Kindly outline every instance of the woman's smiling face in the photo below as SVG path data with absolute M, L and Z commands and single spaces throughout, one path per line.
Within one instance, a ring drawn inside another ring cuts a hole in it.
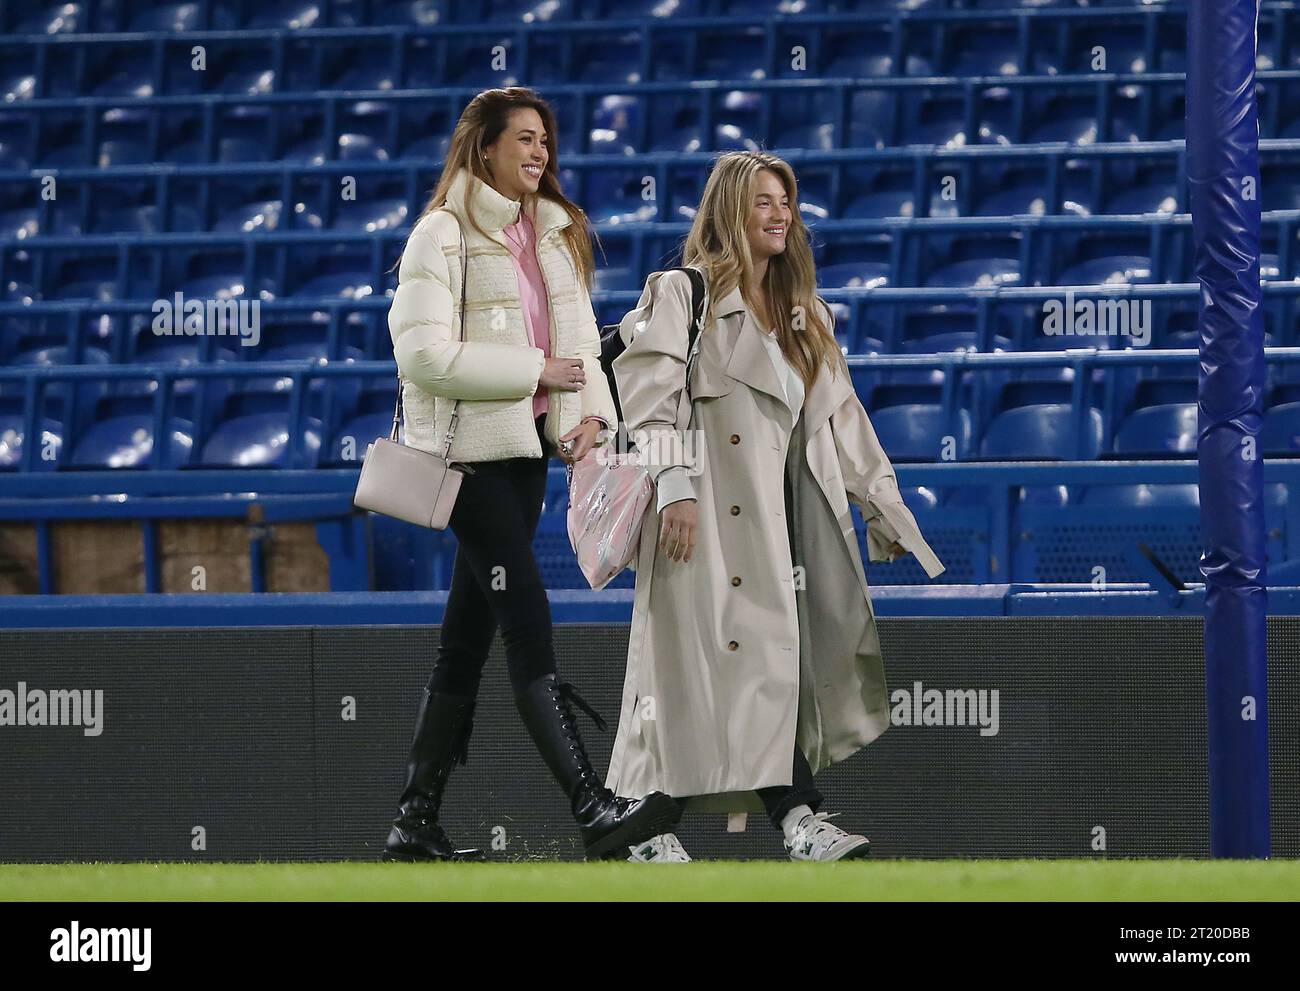
M 747 236 L 751 253 L 755 260 L 765 260 L 784 252 L 791 218 L 790 199 L 778 175 L 769 169 L 761 169 L 755 178 L 755 191 L 747 226 Z
M 549 136 L 546 132 L 541 116 L 531 107 L 512 110 L 506 127 L 497 140 L 486 148 L 487 164 L 494 188 L 509 199 L 516 200 L 538 191 L 541 176 L 549 159 Z

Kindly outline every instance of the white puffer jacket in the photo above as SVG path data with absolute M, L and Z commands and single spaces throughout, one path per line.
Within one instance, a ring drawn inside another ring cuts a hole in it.
M 461 169 L 450 188 L 445 208 L 432 212 L 417 223 L 407 241 L 388 318 L 397 366 L 406 384 L 404 403 L 406 444 L 440 454 L 455 398 L 462 399 L 450 459 L 471 462 L 542 455 L 531 409 L 544 364 L 544 352 L 528 343 L 514 263 L 502 231 L 517 220 L 520 205 Z M 608 382 L 599 362 L 600 339 L 592 304 L 561 233 L 572 220 L 557 202 L 538 196 L 532 218 L 537 235 L 536 252 L 550 301 L 551 356 L 582 358 L 587 384 L 578 392 L 551 389 L 544 434 L 554 444 L 586 416 L 597 415 L 613 426 L 616 416 Z M 466 318 L 464 342 L 459 341 L 460 280 L 459 239 L 463 228 L 467 250 Z M 466 221 L 466 193 L 473 195 L 474 217 L 490 235 L 487 239 Z M 598 443 L 611 435 L 602 429 Z

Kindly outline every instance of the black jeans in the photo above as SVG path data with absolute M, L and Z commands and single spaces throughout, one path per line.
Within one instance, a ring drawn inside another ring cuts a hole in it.
M 757 789 L 757 793 L 763 802 L 770 820 L 779 829 L 784 818 L 792 809 L 800 805 L 807 805 L 816 813 L 824 798 L 815 786 L 813 776 L 806 757 L 796 744 L 794 749 L 792 783 L 788 786 L 775 786 Z
M 451 584 L 441 630 L 439 652 L 427 687 L 432 691 L 476 697 L 481 673 L 498 627 L 502 633 L 510 682 L 517 695 L 535 679 L 556 672 L 550 605 L 532 547 L 545 494 L 548 460 L 557 451 L 543 435 L 544 416 L 534 421 L 544 454 L 539 458 L 522 457 L 473 463 L 474 473 L 465 476 L 450 518 L 450 527 L 458 539 Z

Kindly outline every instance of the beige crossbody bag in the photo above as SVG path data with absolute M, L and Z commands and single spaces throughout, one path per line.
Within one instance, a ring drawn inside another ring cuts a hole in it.
M 470 465 L 447 461 L 458 419 L 459 399 L 454 404 L 441 456 L 420 450 L 399 442 L 399 430 L 404 418 L 403 400 L 404 384 L 399 371 L 397 401 L 390 437 L 376 440 L 365 455 L 354 498 L 354 506 L 432 529 L 446 529 L 464 474 L 475 472 Z M 464 341 L 467 259 L 466 242 L 462 231 L 460 235 L 461 297 L 459 340 Z

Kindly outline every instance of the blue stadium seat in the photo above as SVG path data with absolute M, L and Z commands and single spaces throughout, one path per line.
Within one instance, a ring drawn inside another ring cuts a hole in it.
M 1027 143 L 1062 142 L 1073 144 L 1093 144 L 1100 141 L 1129 142 L 1141 140 L 1140 135 L 1132 123 L 1121 117 L 1113 118 L 1109 135 L 1102 135 L 1100 124 L 1090 108 L 1071 113 L 1065 107 L 1055 108 L 1049 107 L 1043 111 L 1039 123 L 1031 128 L 1027 137 Z
M 1123 422 L 1116 433 L 1114 447 L 1115 454 L 1135 455 L 1145 457 L 1169 457 L 1192 456 L 1197 452 L 1197 406 L 1193 404 L 1165 404 L 1136 409 Z
M 173 204 L 171 225 L 166 225 L 160 208 L 154 204 L 118 208 L 101 212 L 93 223 L 94 233 L 136 233 L 145 234 L 167 232 L 192 232 L 200 229 L 199 217 L 195 210 L 182 204 Z
M 1014 30 L 994 31 L 984 29 L 970 32 L 965 39 L 959 35 L 951 45 L 952 56 L 944 74 L 959 76 L 1000 76 L 1021 74 L 1019 59 L 1019 47 Z
M 1071 504 L 1072 498 L 1069 487 L 1064 485 L 1032 485 L 1014 487 L 1012 498 L 1014 503 L 1024 507 L 1034 508 L 1061 509 Z M 944 506 L 956 508 L 989 507 L 989 492 L 985 486 L 953 488 L 944 499 Z
M 132 31 L 150 31 L 174 33 L 199 30 L 204 28 L 202 17 L 202 5 L 194 0 L 184 0 L 184 2 L 166 3 L 141 8 L 131 12 L 128 28 Z M 237 21 L 230 9 L 220 4 L 210 4 L 211 28 L 219 30 L 229 30 L 237 27 Z
M 1196 404 L 1198 396 L 1198 380 L 1193 377 L 1187 377 L 1185 369 L 1181 376 L 1171 374 L 1138 382 L 1135 386 L 1131 404 L 1132 408 L 1140 408 L 1171 404 Z
M 1081 501 L 1083 505 L 1144 508 L 1149 507 L 1174 506 L 1194 507 L 1199 505 L 1199 487 L 1194 484 L 1130 484 L 1126 485 L 1096 485 L 1087 487 Z
M 856 197 L 844 211 L 843 219 L 878 219 L 890 217 L 898 217 L 909 218 L 915 216 L 914 193 L 909 189 L 905 190 L 899 189 L 869 193 Z
M 51 367 L 71 364 L 72 353 L 66 342 L 68 337 L 64 334 L 50 336 L 32 342 L 29 349 L 12 356 L 8 364 L 13 367 L 24 366 L 40 366 Z M 76 386 L 78 403 L 84 408 L 104 394 L 106 387 L 102 382 L 91 380 L 82 380 Z M 73 382 L 65 380 L 52 382 L 46 386 L 44 393 L 46 399 L 63 401 L 72 395 Z M 107 365 L 111 363 L 110 355 L 103 349 L 92 345 L 83 348 L 82 365 Z
M 0 212 L 0 237 L 24 238 L 33 237 L 40 233 L 39 211 L 34 207 L 22 207 Z M 82 233 L 81 226 L 71 209 L 65 207 L 51 210 L 51 223 L 45 232 L 57 236 L 74 236 Z
M 965 409 L 958 410 L 956 433 L 950 432 L 947 419 L 939 400 L 939 388 L 929 389 L 929 402 L 892 403 L 891 392 L 907 387 L 882 385 L 873 390 L 870 416 L 880 442 L 894 462 L 933 462 L 952 459 L 965 460 L 970 452 L 973 434 L 970 413 Z M 950 445 L 950 456 L 945 458 L 945 444 Z
M 270 53 L 263 51 L 241 53 L 224 66 L 224 70 L 213 86 L 213 91 L 219 94 L 256 96 L 274 92 L 276 88 L 276 77 L 270 61 Z
M 408 207 L 405 199 L 388 198 L 376 199 L 366 198 L 340 203 L 332 228 L 336 230 L 367 232 L 375 232 L 393 230 L 404 226 L 408 221 Z
M 217 138 L 212 161 L 222 164 L 269 161 L 273 159 L 272 150 L 265 143 L 244 137 L 225 136 Z M 207 160 L 204 155 L 201 143 L 196 141 L 182 143 L 164 149 L 163 160 L 172 164 L 206 164 Z
M 225 413 L 204 445 L 197 464 L 208 467 L 286 467 L 290 440 L 289 405 L 290 397 L 286 393 L 266 392 L 232 394 L 226 405 Z M 316 468 L 321 448 L 322 425 L 319 420 L 304 415 L 304 467 Z
M 61 3 L 46 4 L 43 9 L 31 12 L 17 22 L 14 32 L 20 34 L 55 34 L 74 33 L 91 29 L 85 5 L 77 3 Z
M 855 148 L 883 148 L 890 142 L 887 127 L 892 102 L 883 91 L 856 91 L 850 99 L 848 146 Z
M 444 160 L 450 147 L 450 134 L 424 136 L 411 142 L 403 150 L 401 158 L 411 158 L 432 159 L 440 162 Z
M 329 447 L 328 456 L 322 457 L 321 467 L 355 466 L 364 458 L 368 445 L 378 438 L 390 436 L 397 391 L 391 381 L 366 387 L 357 400 L 355 412 L 339 429 Z
M 76 441 L 68 466 L 77 469 L 151 468 L 154 461 L 154 448 L 152 398 L 145 396 L 109 396 L 98 402 L 93 423 Z M 193 425 L 188 421 L 174 417 L 169 421 L 171 429 L 161 465 L 165 469 L 176 469 L 187 465 L 193 450 Z
M 639 39 L 634 33 L 582 40 L 575 55 L 575 72 L 565 75 L 557 59 L 553 64 L 549 59 L 543 63 L 550 72 L 539 75 L 539 81 L 548 81 L 562 84 L 576 82 L 622 86 L 638 83 L 641 46 Z
M 1139 73 L 1156 71 L 1156 67 L 1147 63 L 1144 25 L 1100 21 L 1084 25 L 1076 31 L 1067 50 L 1072 56 L 1067 64 L 1067 71 L 1083 73 L 1094 71 L 1117 73 Z M 1105 65 L 1096 64 L 1094 52 L 1099 49 L 1105 56 Z
M 6 134 L 0 133 L 0 167 L 9 170 L 23 171 L 29 168 L 32 162 L 36 157 L 30 137 L 26 134 Z M 0 92 L 0 99 L 4 99 L 4 94 Z
M 546 22 L 552 20 L 558 21 L 573 20 L 577 14 L 574 0 L 488 0 L 479 6 L 482 12 L 482 21 L 490 23 L 500 21 Z
M 824 288 L 873 288 L 887 286 L 890 281 L 890 267 L 887 262 L 847 262 L 821 266 L 817 269 L 818 284 Z
M 296 30 L 323 26 L 321 4 L 313 0 L 270 0 L 259 5 L 244 26 L 251 28 L 283 28 Z
M 1260 443 L 1265 456 L 1274 457 L 1293 457 L 1300 453 L 1300 402 L 1288 402 L 1268 408 L 1262 425 Z
M 247 233 L 266 232 L 274 232 L 280 228 L 283 206 L 280 200 L 268 200 L 246 204 L 225 210 L 213 225 L 213 230 L 217 232 L 243 232 Z
M 994 416 L 987 429 L 980 450 L 981 457 L 1000 460 L 1074 460 L 1076 456 L 1074 431 L 1077 420 L 1074 408 L 1067 403 L 1043 403 L 1005 409 Z M 1086 460 L 1096 459 L 1101 449 L 1103 430 L 1102 416 L 1098 409 L 1090 407 L 1084 410 L 1085 421 L 1083 447 L 1079 456 Z
M 294 362 L 309 361 L 322 364 L 345 364 L 364 359 L 361 349 L 345 346 L 341 359 L 328 359 L 327 343 L 319 327 L 308 323 L 265 326 L 254 366 L 259 362 Z M 321 416 L 327 396 L 343 409 L 354 409 L 363 385 L 360 378 L 333 379 L 315 378 L 309 385 L 310 412 L 315 416 Z M 245 391 L 282 391 L 292 388 L 292 377 L 277 378 L 250 378 L 245 385 Z
M 396 76 L 390 50 L 380 51 L 348 52 L 341 62 L 346 67 L 330 81 L 328 88 L 349 91 L 389 90 L 397 88 L 399 81 Z
M 366 272 L 356 271 L 325 272 L 302 283 L 291 295 L 296 298 L 329 298 L 333 297 L 360 298 L 371 295 L 374 291 L 372 276 Z
M 260 278 L 252 285 L 247 284 L 242 273 L 235 271 L 217 271 L 206 274 L 199 274 L 178 283 L 174 288 L 174 292 L 179 292 L 186 298 L 204 300 L 208 299 L 273 298 L 275 290 L 269 278 Z
M 376 439 L 390 437 L 393 413 L 389 412 L 369 413 L 351 418 L 339 430 L 331 446 L 328 458 L 323 458 L 320 463 L 321 467 L 355 467 L 363 461 L 368 448 Z M 352 457 L 346 457 L 344 453 L 351 453 Z
M 903 112 L 905 124 L 900 143 L 904 145 L 933 145 L 943 147 L 960 147 L 977 143 L 967 131 L 965 121 L 965 112 L 960 98 L 941 98 L 923 102 Z
M 1124 255 L 1093 258 L 1069 266 L 1060 273 L 1058 284 L 1068 286 L 1130 284 L 1149 284 L 1156 281 L 1153 277 L 1151 261 L 1149 257 L 1136 255 Z
M 441 23 L 445 15 L 445 5 L 438 0 L 374 0 L 370 6 L 369 24 L 373 26 L 412 26 L 431 27 Z
M 1173 214 L 1179 212 L 1176 184 L 1171 180 L 1167 182 L 1152 183 L 1126 188 L 1116 193 L 1107 204 L 1107 212 L 1113 214 Z
M 1020 285 L 1022 279 L 1019 260 L 1008 257 L 986 257 L 965 259 L 937 267 L 924 279 L 924 285 L 930 287 L 987 287 Z
M 24 439 L 23 400 L 21 396 L 0 396 L 0 471 L 12 471 L 18 469 L 22 463 Z M 59 467 L 63 458 L 63 428 L 60 422 L 52 418 L 38 416 L 38 423 L 42 432 L 43 444 L 35 459 L 35 470 L 52 471 Z
M 36 90 L 36 79 L 35 75 L 25 70 L 11 71 L 0 77 L 0 101 L 9 104 L 19 101 L 34 98 Z
M 1033 173 L 1013 171 L 1002 176 L 999 188 L 979 197 L 974 213 L 981 216 L 1041 215 L 1058 212 L 1063 215 L 1090 216 L 1098 212 L 1088 177 L 1076 170 L 1067 170 L 1062 177 L 1060 211 L 1051 210 L 1046 200 L 1047 192 L 1046 176 Z
M 142 98 L 147 98 L 156 95 L 153 87 L 151 70 L 141 67 L 128 67 L 116 70 L 96 84 L 91 91 L 91 95 L 96 96 Z
M 343 161 L 387 161 L 391 157 L 389 151 L 372 137 L 362 134 L 341 134 L 337 139 L 334 158 Z M 317 137 L 303 139 L 286 150 L 280 157 L 282 161 L 319 165 L 323 164 L 327 159 L 324 139 Z

